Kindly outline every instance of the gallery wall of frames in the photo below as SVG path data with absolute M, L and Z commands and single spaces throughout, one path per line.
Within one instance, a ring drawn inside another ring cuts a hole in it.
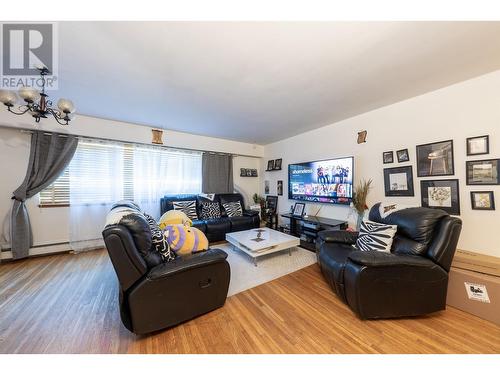
M 452 215 L 460 215 L 460 196 L 459 179 L 455 177 L 455 169 L 463 166 L 456 166 L 454 160 L 454 144 L 452 139 L 424 144 L 416 145 L 416 175 L 420 182 L 421 206 L 441 209 Z M 470 205 L 473 210 L 495 210 L 494 191 L 486 189 L 489 186 L 500 185 L 500 159 L 487 157 L 490 153 L 489 134 L 465 138 L 467 158 L 484 156 L 484 158 L 466 160 L 465 169 L 466 185 L 478 187 L 470 192 Z M 385 196 L 391 197 L 404 196 L 414 196 L 414 178 L 412 165 L 397 166 L 384 168 L 384 182 Z M 405 163 L 410 161 L 408 148 L 395 151 L 385 151 L 382 155 L 383 164 Z

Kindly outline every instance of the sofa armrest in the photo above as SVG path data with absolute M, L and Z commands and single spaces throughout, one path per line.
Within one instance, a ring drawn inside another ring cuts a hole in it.
M 356 251 L 351 253 L 348 257 L 351 261 L 359 265 L 370 267 L 381 267 L 400 266 L 431 267 L 435 265 L 432 261 L 421 256 L 405 255 L 400 255 L 378 251 Z
M 243 216 L 250 216 L 248 217 L 258 216 L 259 214 L 259 212 L 254 210 L 243 210 Z
M 165 278 L 179 273 L 206 266 L 211 264 L 225 262 L 227 257 L 227 253 L 220 249 L 209 249 L 208 251 L 193 254 L 190 256 L 179 256 L 173 261 L 161 264 L 155 267 L 148 273 L 147 278 L 151 280 L 155 280 Z
M 324 242 L 328 243 L 332 243 L 334 242 L 338 243 L 351 244 L 355 244 L 358 237 L 359 232 L 354 232 L 342 230 L 326 230 L 318 233 L 319 238 Z

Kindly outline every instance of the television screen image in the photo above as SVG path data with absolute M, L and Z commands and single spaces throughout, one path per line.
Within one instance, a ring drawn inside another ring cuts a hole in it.
M 342 158 L 318 161 L 293 164 L 289 164 L 289 199 L 317 202 L 340 204 L 348 204 L 352 201 L 353 187 L 353 157 Z

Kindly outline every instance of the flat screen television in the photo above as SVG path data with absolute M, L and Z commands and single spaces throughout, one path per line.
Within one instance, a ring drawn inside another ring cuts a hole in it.
M 354 157 L 340 158 L 293 164 L 289 164 L 288 169 L 288 195 L 289 199 L 313 202 L 317 202 L 337 204 L 350 204 L 353 196 L 353 181 Z

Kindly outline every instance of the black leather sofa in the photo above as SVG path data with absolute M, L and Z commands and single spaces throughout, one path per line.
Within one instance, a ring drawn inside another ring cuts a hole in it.
M 261 222 L 258 211 L 245 210 L 244 200 L 241 194 L 237 193 L 228 193 L 226 194 L 215 194 L 214 199 L 210 200 L 201 195 L 188 195 L 184 194 L 180 195 L 167 195 L 160 199 L 161 216 L 166 212 L 173 209 L 173 202 L 178 201 L 197 201 L 196 205 L 198 218 L 201 218 L 201 202 L 218 202 L 221 212 L 221 218 L 210 219 L 206 220 L 193 220 L 193 226 L 204 232 L 209 242 L 213 242 L 225 240 L 225 233 L 241 231 L 259 227 Z M 239 201 L 243 210 L 243 216 L 235 217 L 228 217 L 222 205 L 223 203 Z
M 362 319 L 392 318 L 421 315 L 445 309 L 448 280 L 448 275 L 461 230 L 462 224 L 460 218 L 452 217 L 442 210 L 418 207 L 396 211 L 382 220 L 379 210 L 379 203 L 370 209 L 369 220 L 399 226 L 390 253 L 375 251 L 360 251 L 352 247 L 358 237 L 358 232 L 336 231 L 321 231 L 317 243 L 317 259 L 323 275 L 340 299 L 349 306 Z
M 119 223 L 106 226 L 103 232 L 104 241 L 119 282 L 119 299 L 121 320 L 127 329 L 137 334 L 144 334 L 173 326 L 223 306 L 227 296 L 230 277 L 230 269 L 225 252 L 219 249 L 213 249 L 186 257 L 177 257 L 173 262 L 163 263 L 158 253 L 151 251 L 151 231 L 143 215 L 139 211 L 122 218 Z M 137 208 L 133 203 L 120 203 L 119 207 Z

